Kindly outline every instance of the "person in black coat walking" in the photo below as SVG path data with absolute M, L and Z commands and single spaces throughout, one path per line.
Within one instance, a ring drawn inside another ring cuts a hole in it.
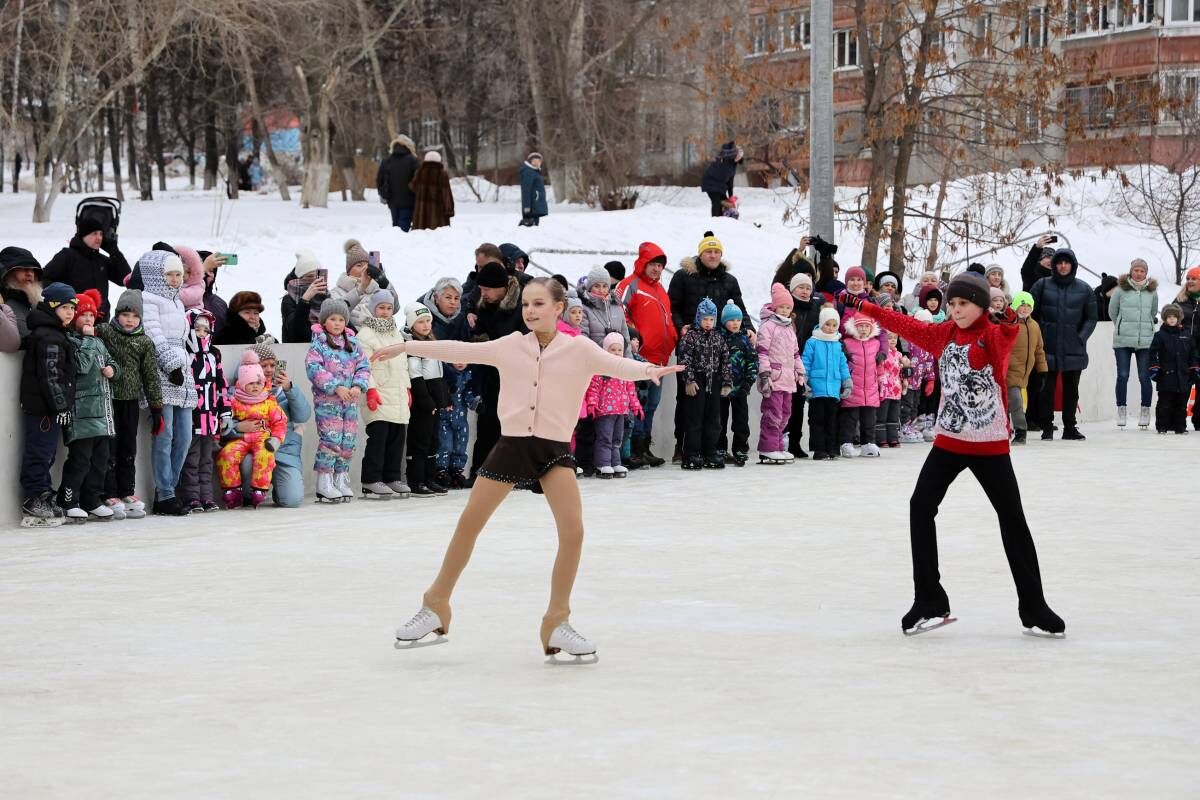
M 1162 309 L 1163 323 L 1152 339 L 1150 350 L 1150 376 L 1157 383 L 1158 399 L 1155 416 L 1156 430 L 1160 433 L 1173 432 L 1177 434 L 1187 434 L 1187 402 L 1191 387 L 1200 372 L 1200 361 L 1194 341 L 1190 335 L 1181 325 L 1183 313 L 1179 304 L 1171 303 Z
M 743 151 L 733 140 L 722 145 L 716 157 L 703 173 L 700 187 L 711 199 L 711 217 L 723 217 L 722 202 L 733 195 L 737 166 L 743 159 Z
M 381 162 L 377 173 L 376 184 L 381 201 L 387 204 L 391 213 L 393 227 L 398 227 L 407 233 L 411 227 L 414 204 L 414 194 L 409 186 L 420 164 L 414 154 L 416 148 L 411 138 L 401 134 L 392 143 L 391 154 Z
M 1049 246 L 1052 238 L 1049 234 L 1039 238 L 1031 248 L 1021 268 L 1022 290 L 1027 292 L 1031 291 L 1034 284 L 1040 279 L 1051 275 L 1051 261 L 1055 253 L 1054 248 Z
M 102 298 L 101 312 L 104 317 L 109 317 L 108 283 L 124 287 L 124 282 L 131 270 L 126 258 L 120 251 L 114 238 L 106 238 L 103 224 L 93 217 L 85 216 L 78 221 L 75 237 L 46 264 L 42 274 L 44 283 L 59 282 L 69 285 L 79 294 L 89 289 L 95 289 Z
M 1069 248 L 1056 251 L 1052 261 L 1053 275 L 1036 282 L 1031 291 L 1035 301 L 1033 315 L 1042 329 L 1048 368 L 1040 395 L 1039 419 L 1042 425 L 1042 440 L 1053 440 L 1054 398 L 1058 376 L 1062 379 L 1063 440 L 1082 440 L 1086 438 L 1077 428 L 1076 421 L 1080 376 L 1088 364 L 1087 341 L 1095 329 L 1097 320 L 1096 296 L 1088 284 L 1075 277 L 1078 267 L 1076 256 Z

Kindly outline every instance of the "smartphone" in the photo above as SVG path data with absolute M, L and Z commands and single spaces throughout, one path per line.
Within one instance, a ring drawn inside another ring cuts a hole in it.
M 320 268 L 315 271 L 316 276 L 316 280 L 327 281 L 328 279 L 328 269 Z
M 380 251 L 370 251 L 368 255 L 368 262 L 369 266 L 377 267 L 381 265 L 380 256 Z
M 235 253 L 218 253 L 218 257 L 221 257 L 225 259 L 224 266 L 233 266 L 238 265 L 238 255 Z
M 1057 235 L 1052 235 L 1047 238 L 1047 243 L 1055 243 L 1059 240 L 1058 239 Z
M 277 360 L 277 364 L 276 369 L 282 372 L 287 373 L 287 369 L 288 363 L 286 359 Z

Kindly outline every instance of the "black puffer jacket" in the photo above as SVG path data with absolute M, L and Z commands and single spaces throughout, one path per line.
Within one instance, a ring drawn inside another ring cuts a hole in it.
M 74 407 L 77 366 L 74 347 L 57 315 L 43 303 L 32 310 L 27 319 L 29 333 L 25 346 L 22 375 L 19 392 L 21 407 L 25 414 L 50 417 Z
M 419 166 L 416 158 L 403 144 L 394 144 L 390 155 L 381 162 L 377 174 L 377 188 L 380 198 L 391 208 L 412 209 L 414 205 L 414 197 L 410 184 Z
M 1155 380 L 1159 390 L 1182 393 L 1188 392 L 1195 378 L 1198 364 L 1197 348 L 1192 338 L 1180 326 L 1170 327 L 1163 324 L 1153 337 L 1150 348 L 1150 369 L 1156 371 Z
M 1198 350 L 1200 350 L 1200 298 L 1191 297 L 1184 288 L 1174 302 L 1181 307 L 1182 316 L 1180 327 L 1190 335 Z
M 793 318 L 799 350 L 803 354 L 805 344 L 812 335 L 815 328 L 819 326 L 819 320 L 820 310 L 824 302 L 823 297 L 814 297 L 807 301 L 801 301 L 794 298 Z
M 706 193 L 713 194 L 721 194 L 727 197 L 733 195 L 734 180 L 737 169 L 737 149 L 734 141 L 730 141 L 722 146 L 716 158 L 706 169 L 701 180 L 701 190 Z
M 102 298 L 101 310 L 105 318 L 109 317 L 108 283 L 124 287 L 124 279 L 130 274 L 131 269 L 125 257 L 113 241 L 106 241 L 102 246 L 107 253 L 91 249 L 77 235 L 45 265 L 42 278 L 43 286 L 53 282 L 61 282 L 71 286 L 79 295 L 88 289 L 95 289 Z
M 1033 316 L 1038 321 L 1042 331 L 1048 367 L 1052 371 L 1074 371 L 1086 369 L 1088 365 L 1087 340 L 1095 330 L 1098 314 L 1095 294 L 1089 285 L 1075 276 L 1079 265 L 1072 250 L 1062 249 L 1055 254 L 1055 261 L 1066 257 L 1073 267 L 1067 277 L 1056 274 L 1036 282 L 1031 291 L 1035 301 Z
M 723 259 L 714 270 L 703 266 L 698 256 L 684 259 L 671 279 L 668 289 L 673 321 L 677 331 L 681 332 L 684 325 L 692 325 L 699 303 L 706 297 L 712 300 L 718 309 L 722 309 L 728 300 L 732 300 L 743 311 L 743 330 L 755 330 L 743 299 L 738 280 L 730 273 L 728 264 Z

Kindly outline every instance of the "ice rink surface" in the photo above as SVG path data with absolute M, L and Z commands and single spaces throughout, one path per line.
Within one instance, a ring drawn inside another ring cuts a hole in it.
M 943 577 L 959 624 L 917 638 L 902 638 L 897 622 L 911 601 L 906 502 L 927 446 L 911 445 L 875 460 L 687 473 L 668 466 L 618 482 L 584 482 L 588 538 L 573 607 L 576 627 L 599 644 L 601 661 L 594 667 L 546 667 L 536 641 L 555 541 L 543 498 L 516 492 L 486 531 L 456 596 L 450 644 L 408 652 L 392 649 L 393 628 L 416 611 L 466 496 L 207 515 L 0 534 L 0 797 L 14 798 L 822 797 L 1195 798 L 1200 790 L 1200 662 L 1200 538 L 1194 487 L 1200 438 L 1111 431 L 1096 424 L 1087 443 L 1032 443 L 1014 457 L 1052 605 L 1069 623 L 1066 641 L 1023 637 L 995 520 L 969 474 L 954 485 L 939 517 Z

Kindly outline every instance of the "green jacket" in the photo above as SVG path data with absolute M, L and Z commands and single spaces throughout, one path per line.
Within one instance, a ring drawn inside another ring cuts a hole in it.
M 119 378 L 120 368 L 110 356 L 103 342 L 97 336 L 84 336 L 72 331 L 67 334 L 75 346 L 76 374 L 76 387 L 72 421 L 63 434 L 67 443 L 77 440 L 98 437 L 111 437 L 115 434 L 110 381 L 101 374 L 101 368 L 110 365 L 114 367 L 114 379 Z
M 1123 275 L 1109 300 L 1109 312 L 1114 325 L 1113 340 L 1113 348 L 1149 349 L 1154 335 L 1156 315 L 1158 311 L 1157 281 L 1150 279 L 1140 290 L 1130 283 L 1128 275 Z
M 96 326 L 96 334 L 105 344 L 119 368 L 111 386 L 114 399 L 124 401 L 139 400 L 144 393 L 149 407 L 162 408 L 162 391 L 158 371 L 154 344 L 140 325 L 131 333 L 127 333 L 115 324 L 107 322 Z

